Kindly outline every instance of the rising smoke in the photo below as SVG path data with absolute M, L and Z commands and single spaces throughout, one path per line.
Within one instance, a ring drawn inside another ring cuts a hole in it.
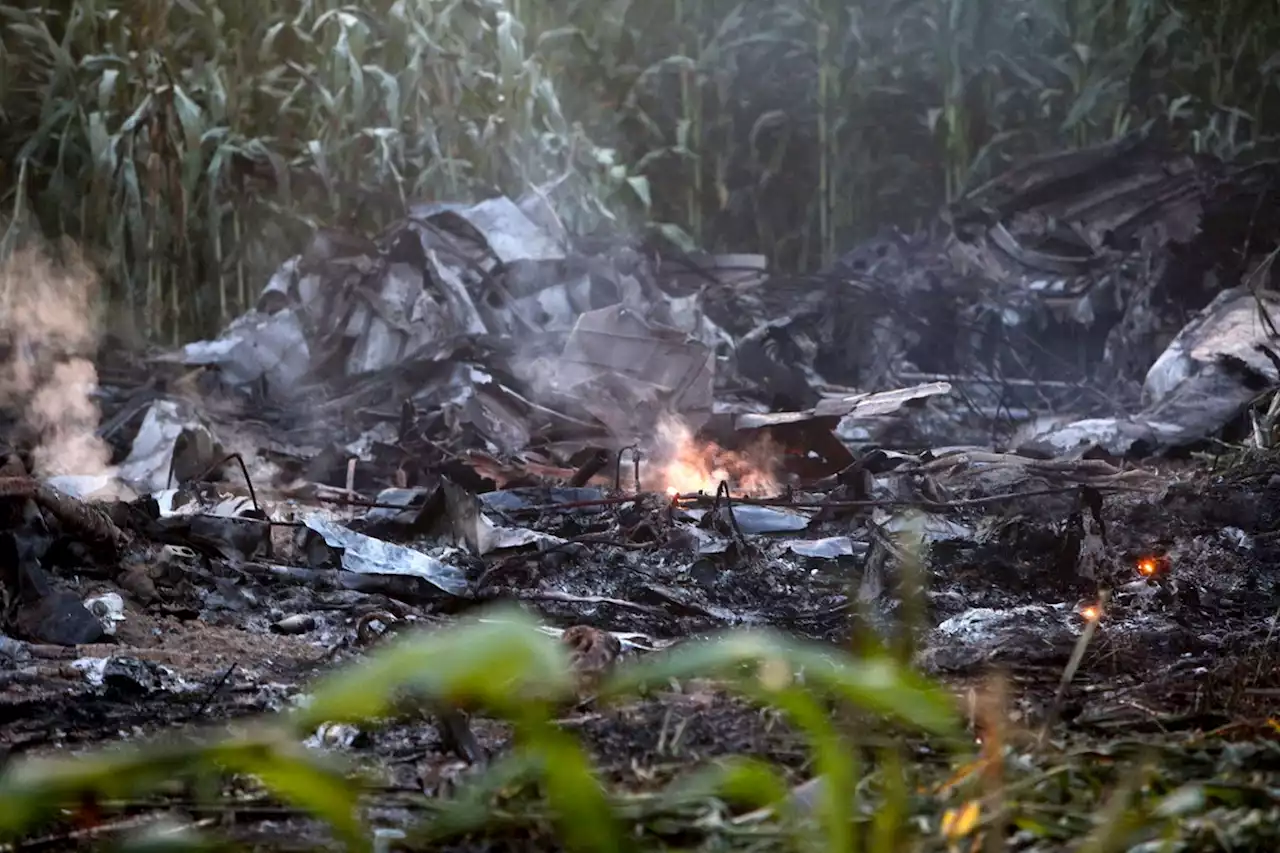
M 93 359 L 99 340 L 95 311 L 99 279 L 78 251 L 61 247 L 58 259 L 37 248 L 23 247 L 0 260 L 0 407 L 19 415 L 35 446 L 32 456 L 37 477 L 69 474 L 94 475 L 109 471 L 110 449 L 96 434 L 101 412 L 93 396 L 98 381 Z

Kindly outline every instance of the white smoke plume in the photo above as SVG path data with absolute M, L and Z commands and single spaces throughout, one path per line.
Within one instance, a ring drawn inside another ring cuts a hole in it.
M 110 448 L 95 435 L 101 412 L 93 396 L 98 380 L 93 360 L 99 340 L 95 313 L 99 279 L 80 254 L 70 248 L 61 252 L 58 261 L 39 249 L 21 247 L 0 261 L 0 408 L 19 415 L 36 442 L 33 457 L 36 476 L 46 477 L 67 474 L 96 475 L 109 470 Z

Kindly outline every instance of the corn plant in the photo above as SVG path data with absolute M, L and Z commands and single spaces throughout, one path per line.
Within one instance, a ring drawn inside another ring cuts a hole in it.
M 888 222 L 909 226 L 1019 158 L 1067 146 L 1097 143 L 1160 118 L 1175 144 L 1225 157 L 1274 153 L 1280 90 L 1275 73 L 1280 10 L 1236 0 L 1212 6 L 1181 0 L 873 0 L 854 4 L 823 0 L 754 4 L 725 0 L 673 0 L 546 3 L 541 0 L 385 0 L 353 6 L 329 0 L 212 3 L 207 0 L 61 0 L 52 4 L 0 4 L 0 210 L 25 207 L 49 235 L 67 234 L 83 242 L 110 272 L 110 299 L 128 304 L 145 330 L 164 341 L 211 330 L 251 302 L 265 275 L 319 223 L 373 231 L 415 201 L 544 190 L 574 231 L 606 226 L 639 233 L 642 224 L 687 246 L 765 252 L 782 268 L 816 268 Z
M 447 3 L 387 2 L 359 5 L 295 0 L 267 3 L 148 0 L 0 7 L 6 133 L 0 140 L 4 202 L 31 206 L 48 232 L 69 235 L 99 251 L 116 287 L 109 297 L 133 307 L 147 332 L 168 341 L 211 330 L 252 303 L 264 279 L 282 258 L 281 246 L 297 248 L 309 229 L 323 223 L 374 232 L 416 201 L 474 199 L 498 190 L 515 194 L 543 185 L 569 227 L 586 231 L 627 211 L 642 211 L 648 189 L 565 112 L 521 21 L 503 3 L 463 0 Z

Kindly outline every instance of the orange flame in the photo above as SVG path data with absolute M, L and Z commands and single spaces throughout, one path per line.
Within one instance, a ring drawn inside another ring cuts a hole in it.
M 1158 562 L 1155 558 L 1149 557 L 1144 557 L 1138 561 L 1137 566 L 1139 573 L 1146 577 L 1150 577 L 1155 575 L 1158 569 Z
M 698 442 L 687 425 L 675 418 L 667 417 L 658 422 L 656 448 L 652 451 L 654 464 L 647 466 L 650 473 L 646 487 L 656 491 L 664 491 L 669 495 L 697 493 L 715 494 L 721 480 L 727 482 L 733 494 L 751 497 L 776 496 L 781 491 L 773 471 L 773 450 L 771 442 L 765 437 L 740 452 L 729 451 L 712 442 Z
M 1099 607 L 1095 605 L 1087 605 L 1080 612 L 1081 617 L 1086 621 L 1091 622 L 1097 622 L 1101 617 L 1101 611 Z

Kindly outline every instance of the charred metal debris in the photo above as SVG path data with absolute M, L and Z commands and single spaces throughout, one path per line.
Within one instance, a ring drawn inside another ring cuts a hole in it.
M 564 637 L 585 672 L 723 626 L 766 624 L 841 643 L 859 626 L 886 637 L 902 631 L 902 565 L 922 563 L 927 609 L 916 658 L 931 672 L 965 673 L 998 661 L 1029 668 L 1061 665 L 1088 622 L 1123 656 L 1108 673 L 1115 691 L 1191 679 L 1207 655 L 1253 634 L 1278 603 L 1271 574 L 1280 480 L 1272 461 L 1280 364 L 1268 312 L 1280 227 L 1275 164 L 1242 167 L 1164 153 L 1140 137 L 1030 162 L 975 190 L 919 235 L 885 232 L 817 276 L 772 275 L 759 255 L 667 257 L 637 246 L 574 241 L 541 198 L 423 206 L 373 240 L 325 230 L 268 281 L 256 306 L 217 337 L 142 360 L 101 359 L 98 397 L 114 458 L 106 469 L 37 476 L 30 438 L 12 441 L 0 482 L 0 542 L 4 607 L 0 665 L 11 719 L 56 692 L 133 697 L 171 691 L 196 711 L 277 705 L 283 685 L 412 623 L 424 625 L 499 598 L 523 601 Z M 1243 441 L 1261 454 L 1227 472 L 1205 472 L 1188 453 Z M 10 741 L 36 737 L 34 726 L 13 728 Z M 458 754 L 476 758 L 462 725 Z M 1129 719 L 1119 703 L 1099 723 Z

